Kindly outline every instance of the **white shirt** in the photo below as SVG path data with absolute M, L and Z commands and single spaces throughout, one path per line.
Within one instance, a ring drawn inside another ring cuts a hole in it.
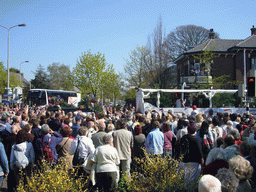
M 79 153 L 79 157 L 81 157 L 85 158 L 85 163 L 84 161 L 83 167 L 86 167 L 88 159 L 89 159 L 93 156 L 95 149 L 95 148 L 91 139 L 85 136 L 79 136 L 79 134 L 73 142 L 72 140 L 71 146 L 69 152 L 70 155 L 74 155 L 75 152 L 77 147 L 78 141 L 79 138 L 80 142 L 78 147 Z
M 104 145 L 103 145 L 96 148 L 94 155 L 91 160 L 96 163 L 96 173 L 103 172 L 114 172 L 118 171 L 117 166 L 118 165 L 120 164 L 120 161 L 116 148 L 113 147 L 108 144 Z

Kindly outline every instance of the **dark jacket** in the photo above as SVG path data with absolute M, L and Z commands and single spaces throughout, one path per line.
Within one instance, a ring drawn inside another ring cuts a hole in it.
M 201 161 L 203 157 L 202 149 L 201 145 L 200 145 L 198 140 L 195 136 L 188 134 L 182 137 L 180 141 L 181 153 L 184 154 L 184 157 L 182 161 L 185 163 L 190 162 L 202 163 L 201 162 Z M 188 146 L 187 144 L 188 142 Z

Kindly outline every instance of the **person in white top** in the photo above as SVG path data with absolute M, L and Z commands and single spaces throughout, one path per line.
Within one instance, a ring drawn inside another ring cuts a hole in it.
M 86 136 L 88 130 L 86 127 L 82 126 L 81 126 L 78 131 L 78 134 L 75 140 L 73 142 L 72 140 L 71 146 L 69 152 L 70 155 L 74 155 L 77 148 L 78 148 L 79 153 L 79 157 L 84 158 L 85 160 L 81 168 L 78 172 L 78 175 L 88 175 L 90 172 L 90 168 L 88 165 L 88 160 L 92 158 L 93 154 L 94 154 L 95 148 L 91 139 L 87 137 Z M 79 141 L 79 146 L 78 144 Z
M 103 137 L 103 141 L 105 144 L 96 148 L 95 152 L 91 160 L 92 164 L 96 163 L 96 187 L 97 185 L 99 191 L 115 191 L 113 190 L 117 187 L 118 181 L 118 173 L 119 171 L 117 167 L 120 163 L 120 161 L 116 148 L 113 147 L 113 137 L 108 134 Z

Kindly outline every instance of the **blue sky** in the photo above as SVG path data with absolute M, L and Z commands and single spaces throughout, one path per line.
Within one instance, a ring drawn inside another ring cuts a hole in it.
M 58 62 L 62 64 L 69 65 L 71 69 L 75 67 L 77 59 L 90 48 L 93 54 L 99 52 L 105 54 L 106 59 L 109 64 L 113 64 L 116 72 L 123 72 L 123 67 L 125 63 L 124 59 L 128 58 L 130 51 L 135 49 L 137 45 L 141 46 L 147 44 L 147 38 L 153 31 L 156 26 L 160 15 L 161 15 L 164 29 L 166 34 L 173 30 L 178 26 L 192 24 L 204 27 L 208 29 L 212 28 L 220 34 L 220 38 L 225 39 L 244 39 L 251 35 L 250 29 L 252 25 L 256 25 L 256 0 L 194 0 L 190 1 L 180 0 L 178 1 L 168 0 L 72 0 L 0 0 L 0 25 L 4 26 L 9 28 L 18 24 L 26 23 L 27 27 L 17 27 L 10 30 L 10 67 L 20 68 L 20 63 L 29 60 L 29 63 L 22 64 L 21 72 L 25 74 L 25 78 L 30 79 L 35 77 L 33 73 L 40 64 L 46 67 L 54 62 Z M 7 30 L 0 27 L 0 59 L 7 67 Z

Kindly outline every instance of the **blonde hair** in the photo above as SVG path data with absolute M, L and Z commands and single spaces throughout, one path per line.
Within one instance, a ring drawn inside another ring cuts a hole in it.
M 196 117 L 196 123 L 202 123 L 203 121 L 204 120 L 202 115 L 200 114 L 199 113 Z
M 229 160 L 229 168 L 234 172 L 236 176 L 239 180 L 243 180 L 248 179 L 252 177 L 253 169 L 249 161 L 239 155 L 237 155 L 232 158 L 232 159 Z
M 114 129 L 114 124 L 108 124 L 107 128 L 109 132 L 110 131 L 113 131 Z

